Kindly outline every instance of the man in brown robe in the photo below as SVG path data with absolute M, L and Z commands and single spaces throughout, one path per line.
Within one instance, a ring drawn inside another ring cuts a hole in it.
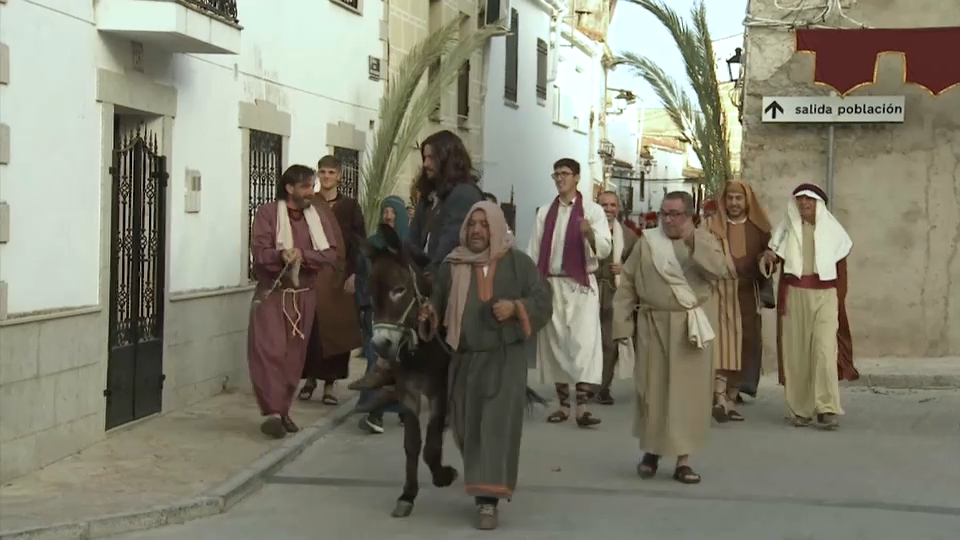
M 625 264 L 621 283 L 614 296 L 613 338 L 619 340 L 636 337 L 634 434 L 645 452 L 637 469 L 642 479 L 656 475 L 661 455 L 677 455 L 673 479 L 686 484 L 700 483 L 701 478 L 689 465 L 689 455 L 703 449 L 710 426 L 710 392 L 713 381 L 713 345 L 715 321 L 714 284 L 726 271 L 726 260 L 719 242 L 711 233 L 694 227 L 693 220 L 696 210 L 692 196 L 685 192 L 667 193 L 661 205 L 661 227 L 645 231 Z
M 449 416 L 453 438 L 463 456 L 466 492 L 475 497 L 479 530 L 495 529 L 498 524 L 498 503 L 501 498 L 511 498 L 517 483 L 521 437 L 526 404 L 527 360 L 527 343 L 550 320 L 553 308 L 551 287 L 529 256 L 514 247 L 514 238 L 498 205 L 483 200 L 473 205 L 460 231 L 460 245 L 451 251 L 437 271 L 431 301 L 420 311 L 421 320 L 429 319 L 435 314 L 446 329 L 446 342 L 454 351 L 449 370 Z
M 338 158 L 328 155 L 319 160 L 318 167 L 320 191 L 314 198 L 318 209 L 324 207 L 332 210 L 342 237 L 343 249 L 337 251 L 344 270 L 317 286 L 317 312 L 315 328 L 308 350 L 308 354 L 302 375 L 306 380 L 298 396 L 303 400 L 309 400 L 317 387 L 317 380 L 324 381 L 322 403 L 335 406 L 339 403 L 334 391 L 334 381 L 346 379 L 349 375 L 349 363 L 352 351 L 361 346 L 360 321 L 354 296 L 356 275 L 360 253 L 360 242 L 366 237 L 364 220 L 359 205 L 355 199 L 339 195 L 337 189 L 342 179 L 342 164 Z
M 312 168 L 294 164 L 283 173 L 278 188 L 279 200 L 261 205 L 254 216 L 251 246 L 257 285 L 252 302 L 249 322 L 247 355 L 251 381 L 261 413 L 266 418 L 261 425 L 261 432 L 278 439 L 299 429 L 290 417 L 290 408 L 304 362 L 309 336 L 314 318 L 316 299 L 312 292 L 320 272 L 331 267 L 336 261 L 336 240 L 327 234 L 334 225 L 327 217 L 317 212 L 311 204 L 316 174 Z
M 618 346 L 612 338 L 613 296 L 619 283 L 624 261 L 628 258 L 637 240 L 636 233 L 619 222 L 620 204 L 619 196 L 614 191 L 604 191 L 598 197 L 598 202 L 605 213 L 612 237 L 612 249 L 610 254 L 600 262 L 596 275 L 600 292 L 600 312 L 603 364 L 602 380 L 597 393 L 596 401 L 602 405 L 612 405 L 616 402 L 609 391 L 614 377 L 619 358 Z
M 715 329 L 716 339 L 714 347 L 715 371 L 713 416 L 718 422 L 741 421 L 745 418 L 736 409 L 736 402 L 743 382 L 747 393 L 755 396 L 760 374 L 762 353 L 760 305 L 758 295 L 759 290 L 766 280 L 757 263 L 769 244 L 771 227 L 766 213 L 749 185 L 740 181 L 730 181 L 723 188 L 718 197 L 717 213 L 704 219 L 703 226 L 715 235 L 722 245 L 727 264 L 727 272 L 717 283 L 718 324 Z
M 815 416 L 818 426 L 831 431 L 839 427 L 838 416 L 844 414 L 840 403 L 839 380 L 855 380 L 860 377 L 853 363 L 851 332 L 845 308 L 847 285 L 847 259 L 853 244 L 847 232 L 826 206 L 827 196 L 819 186 L 801 183 L 793 192 L 787 207 L 787 216 L 773 232 L 768 249 L 761 261 L 761 267 L 768 276 L 778 265 L 782 265 L 779 289 L 777 336 L 779 381 L 784 386 L 786 402 L 795 427 L 811 426 Z

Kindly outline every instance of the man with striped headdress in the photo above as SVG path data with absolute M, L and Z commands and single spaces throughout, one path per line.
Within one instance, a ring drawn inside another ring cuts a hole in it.
M 773 232 L 768 251 L 762 256 L 761 267 L 768 276 L 782 263 L 779 288 L 777 338 L 780 383 L 784 385 L 786 401 L 796 427 L 810 426 L 815 419 L 823 429 L 836 429 L 839 425 L 838 416 L 843 414 L 840 401 L 838 380 L 855 380 L 860 377 L 853 364 L 851 335 L 845 308 L 847 285 L 847 258 L 852 248 L 852 241 L 843 227 L 827 208 L 827 196 L 819 186 L 801 183 L 792 193 L 785 218 Z
M 743 384 L 749 394 L 755 395 L 760 372 L 762 354 L 760 305 L 758 291 L 765 280 L 757 263 L 769 243 L 771 226 L 766 213 L 749 185 L 740 181 L 729 181 L 718 195 L 719 204 L 715 203 L 716 213 L 705 218 L 702 225 L 716 236 L 722 245 L 727 263 L 727 274 L 717 282 L 718 314 L 717 340 L 714 347 L 715 370 L 713 416 L 718 422 L 741 421 L 745 418 L 734 408 Z

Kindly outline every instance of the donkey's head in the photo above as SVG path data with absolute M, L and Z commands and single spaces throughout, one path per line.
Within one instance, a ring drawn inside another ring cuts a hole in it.
M 370 290 L 373 315 L 372 347 L 378 356 L 389 359 L 395 359 L 403 346 L 411 350 L 417 346 L 419 340 L 417 331 L 419 306 L 429 298 L 430 292 L 422 271 L 427 262 L 425 257 L 414 255 L 406 248 L 394 229 L 387 224 L 379 224 L 379 242 L 364 242 L 363 252 L 371 262 Z

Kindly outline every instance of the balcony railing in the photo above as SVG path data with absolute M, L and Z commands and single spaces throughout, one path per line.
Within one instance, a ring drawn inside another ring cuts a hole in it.
M 237 5 L 237 0 L 175 0 L 193 9 L 198 11 L 224 20 L 231 23 L 239 24 Z

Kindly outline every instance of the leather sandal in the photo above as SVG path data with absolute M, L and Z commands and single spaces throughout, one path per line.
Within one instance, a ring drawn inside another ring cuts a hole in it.
M 596 426 L 602 423 L 601 419 L 593 415 L 591 412 L 587 411 L 580 415 L 576 419 L 576 423 L 578 427 L 583 428 L 588 428 Z
M 699 474 L 695 473 L 691 467 L 686 465 L 676 467 L 673 475 L 673 479 L 684 484 L 698 484 L 701 482 L 701 478 Z
M 648 479 L 654 477 L 657 472 L 659 464 L 660 456 L 655 454 L 645 453 L 637 467 L 637 472 L 640 477 L 644 479 Z
M 566 410 L 562 408 L 550 414 L 547 418 L 547 423 L 560 423 L 564 422 L 569 419 L 570 413 Z

